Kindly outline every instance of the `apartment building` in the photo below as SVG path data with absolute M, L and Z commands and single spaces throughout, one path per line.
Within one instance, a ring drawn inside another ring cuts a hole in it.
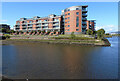
M 28 19 L 30 18 L 20 18 L 20 20 L 16 21 L 16 25 L 14 26 L 14 30 L 17 31 L 22 31 L 26 32 L 27 31 L 29 32 L 33 30 L 37 30 L 35 31 L 39 30 L 43 31 L 44 29 L 47 33 L 47 31 L 52 31 L 50 32 L 56 31 L 60 33 L 58 34 L 72 34 L 70 33 L 74 32 L 74 34 L 79 34 L 86 33 L 87 28 L 88 29 L 92 29 L 94 32 L 95 24 L 95 20 L 87 20 L 88 13 L 87 15 L 88 10 L 88 6 L 87 5 L 85 6 L 74 6 L 67 8 L 63 10 L 62 9 L 62 14 L 58 16 L 53 14 L 52 14 L 47 17 L 40 17 L 36 16 L 32 18 Z
M 64 14 L 65 22 L 65 34 L 70 34 L 72 32 L 76 33 L 74 34 L 78 34 L 85 33 L 86 32 L 87 22 L 86 24 L 87 18 L 87 7 L 89 6 L 74 6 L 67 8 L 63 10 L 62 9 L 62 14 Z
M 95 21 L 97 20 L 87 20 L 87 29 L 86 27 L 87 30 L 90 29 L 94 31 L 95 31 L 95 27 L 96 23 Z
M 61 23 L 62 18 L 61 14 L 60 16 L 57 16 L 53 14 L 52 14 L 47 17 L 40 17 L 36 16 L 32 18 L 28 19 L 30 18 L 20 18 L 20 20 L 16 21 L 16 25 L 14 26 L 14 30 L 17 31 L 23 31 L 24 32 L 28 31 L 29 32 L 33 30 L 37 30 L 35 31 L 39 30 L 43 31 L 44 29 L 47 33 L 47 31 L 56 31 L 60 33 L 63 33 L 64 32 L 63 29 L 64 31 L 63 27 L 65 26 L 62 26 L 62 21 Z

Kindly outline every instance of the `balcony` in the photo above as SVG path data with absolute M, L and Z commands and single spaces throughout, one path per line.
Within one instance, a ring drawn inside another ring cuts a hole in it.
M 53 29 L 60 29 L 60 27 L 58 26 L 53 26 Z
M 20 28 L 20 26 L 13 26 L 16 28 Z
M 27 26 L 22 26 L 22 28 L 27 28 Z
M 82 22 L 82 24 L 88 24 L 86 22 Z
M 52 24 L 55 26 L 59 26 L 59 23 L 54 23 L 56 24 Z
M 87 20 L 87 18 L 82 18 L 82 20 Z
M 40 27 L 42 25 L 36 25 L 36 27 Z
M 87 12 L 87 9 L 82 9 L 82 12 Z
M 42 26 L 48 26 L 48 24 L 42 24 Z
M 87 14 L 82 14 L 82 16 L 87 17 Z
M 28 23 L 21 23 L 26 25 Z
M 82 26 L 82 28 L 86 28 L 86 26 Z

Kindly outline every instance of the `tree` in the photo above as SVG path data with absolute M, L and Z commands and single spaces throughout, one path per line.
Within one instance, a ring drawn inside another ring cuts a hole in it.
M 15 33 L 15 31 L 14 30 L 10 30 L 11 33 Z
M 45 31 L 45 30 L 43 30 L 42 32 L 44 35 Z
M 97 34 L 98 38 L 103 39 L 105 32 L 105 30 L 103 29 L 99 29 L 97 32 Z
M 88 29 L 86 33 L 89 35 L 92 35 L 93 33 L 94 32 L 90 29 Z
M 73 31 L 71 34 L 71 39 L 75 39 L 75 35 Z
M 4 33 L 6 33 L 6 29 L 5 28 L 1 28 L 1 31 Z
M 39 33 L 41 33 L 41 30 L 38 30 Z

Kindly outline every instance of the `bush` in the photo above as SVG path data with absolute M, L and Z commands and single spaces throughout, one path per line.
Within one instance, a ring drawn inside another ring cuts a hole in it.
M 45 30 L 43 30 L 42 32 L 44 35 L 45 31 Z
M 105 30 L 104 29 L 100 29 L 97 31 L 97 35 L 99 39 L 103 39 L 104 38 Z
M 108 33 L 106 33 L 106 35 L 111 35 Z
M 71 34 L 71 39 L 75 39 L 76 36 L 75 35 L 73 31 Z
M 41 30 L 38 30 L 39 33 L 41 33 Z
M 10 38 L 10 35 L 8 34 L 3 35 L 7 38 L 6 39 Z
M 93 33 L 94 32 L 90 29 L 88 29 L 86 33 L 89 35 L 92 35 Z

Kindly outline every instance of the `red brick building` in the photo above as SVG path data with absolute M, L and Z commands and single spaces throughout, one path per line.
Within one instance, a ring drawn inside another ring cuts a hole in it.
M 87 20 L 87 29 L 91 29 L 91 30 L 95 31 L 95 27 L 96 23 L 95 21 L 97 20 Z
M 16 21 L 16 25 L 14 26 L 14 30 L 17 31 L 24 31 L 24 32 L 28 31 L 28 32 L 33 30 L 37 31 L 39 30 L 44 31 L 45 29 L 46 33 L 48 31 L 52 32 L 55 31 L 59 32 L 59 34 L 71 34 L 73 31 L 76 35 L 77 34 L 85 33 L 87 29 L 92 29 L 93 31 L 95 27 L 94 23 L 95 25 L 95 21 L 91 20 L 87 21 L 87 14 L 88 10 L 87 7 L 89 6 L 74 6 L 67 8 L 63 10 L 62 11 L 62 15 L 57 16 L 53 14 L 48 16 L 49 17 L 41 17 L 35 16 L 35 17 L 28 19 L 30 18 L 20 18 L 20 20 Z

